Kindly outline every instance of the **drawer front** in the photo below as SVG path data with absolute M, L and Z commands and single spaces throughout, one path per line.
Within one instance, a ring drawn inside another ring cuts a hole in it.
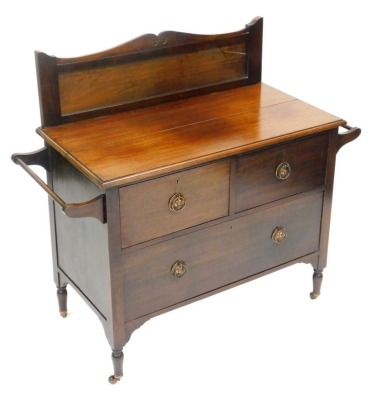
M 248 154 L 237 158 L 236 175 L 236 212 L 238 212 L 288 196 L 316 188 L 325 184 L 328 136 L 326 133 L 309 139 L 300 140 L 257 152 Z
M 322 203 L 322 191 L 302 198 L 249 215 L 145 248 L 125 253 L 123 259 L 125 306 L 125 322 L 133 319 L 170 306 L 295 259 L 318 250 Z
M 173 174 L 141 183 L 128 186 L 120 189 L 120 208 L 121 224 L 122 246 L 127 247 L 174 232 L 228 215 L 229 209 L 229 180 L 230 160 L 223 161 Z

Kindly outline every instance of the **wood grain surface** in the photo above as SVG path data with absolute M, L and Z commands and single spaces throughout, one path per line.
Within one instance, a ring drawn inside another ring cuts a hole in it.
M 125 321 L 145 315 L 234 282 L 297 258 L 313 253 L 318 250 L 321 218 L 323 191 L 243 217 L 152 246 L 125 254 L 123 260 L 125 304 Z M 188 273 L 181 278 L 175 278 L 170 271 L 171 267 L 178 259 L 187 263 Z M 271 235 L 275 227 L 284 227 L 287 232 L 287 239 L 279 244 L 272 242 Z
M 40 128 L 36 131 L 53 147 L 100 187 L 105 188 L 122 185 L 155 176 L 256 149 L 287 140 L 308 135 L 343 125 L 345 121 L 264 84 L 256 84 L 230 90 L 159 105 L 99 118 L 46 128 Z
M 295 141 L 264 150 L 252 153 L 236 158 L 236 212 L 238 212 L 291 195 L 311 190 L 324 185 L 326 171 L 328 134 L 321 134 L 313 137 Z M 276 173 L 277 167 L 283 162 L 287 162 L 290 166 L 291 172 L 288 178 L 283 180 L 277 178 Z
M 263 18 L 256 17 L 240 31 L 223 34 L 205 35 L 168 31 L 162 32 L 158 35 L 150 34 L 144 35 L 111 49 L 85 56 L 69 58 L 60 58 L 36 51 L 36 61 L 42 126 L 52 126 L 121 112 L 190 97 L 257 83 L 261 82 Z
M 137 184 L 127 186 L 120 189 L 120 213 L 122 236 L 122 246 L 126 247 L 155 238 L 228 215 L 229 207 L 229 173 L 230 161 L 226 160 L 162 177 Z M 181 194 L 185 200 L 185 207 L 178 211 L 172 211 L 169 207 L 169 199 L 175 194 Z

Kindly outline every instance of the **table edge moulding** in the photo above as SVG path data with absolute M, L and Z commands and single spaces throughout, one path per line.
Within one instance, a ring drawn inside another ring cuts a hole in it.
M 158 35 L 148 34 L 106 51 L 81 57 L 59 58 L 40 52 L 35 52 L 41 116 L 41 126 L 36 131 L 44 139 L 44 147 L 32 153 L 13 154 L 12 160 L 23 168 L 49 196 L 49 206 L 54 276 L 61 317 L 67 317 L 67 284 L 71 285 L 89 305 L 101 321 L 111 348 L 114 372 L 109 379 L 110 383 L 117 383 L 123 375 L 123 348 L 134 331 L 150 318 L 294 264 L 307 263 L 314 267 L 312 300 L 319 296 L 327 255 L 336 154 L 341 147 L 359 136 L 361 129 L 350 126 L 343 120 L 261 82 L 263 18 L 257 17 L 242 30 L 226 34 L 200 35 L 167 31 Z M 30 165 L 40 165 L 48 172 L 46 181 L 34 172 Z

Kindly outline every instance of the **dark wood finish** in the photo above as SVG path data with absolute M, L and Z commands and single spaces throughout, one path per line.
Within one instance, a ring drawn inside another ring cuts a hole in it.
M 118 382 L 116 381 L 119 381 L 123 375 L 123 365 L 124 355 L 122 350 L 113 350 L 112 353 L 112 358 L 114 369 L 114 374 L 109 377 L 109 383 L 114 384 Z
M 68 216 L 72 218 L 92 217 L 97 219 L 104 223 L 106 222 L 106 218 L 105 199 L 104 195 L 100 195 L 95 198 L 94 199 L 79 203 L 66 203 L 60 196 L 55 193 L 53 189 L 40 178 L 33 170 L 29 168 L 29 165 L 39 165 L 43 167 L 48 171 L 50 170 L 49 148 L 45 147 L 35 152 L 23 154 L 18 153 L 12 155 L 12 160 L 23 168 L 37 183 L 41 187 L 42 187 L 54 202 L 61 207 L 63 212 Z
M 50 226 L 51 244 L 53 267 L 53 276 L 55 284 L 57 288 L 67 287 L 69 280 L 61 272 L 58 267 L 58 253 L 57 244 L 56 229 L 55 206 L 55 202 L 49 195 L 48 200 L 49 213 L 50 221 Z M 52 161 L 53 157 L 52 155 L 56 153 L 53 149 L 49 149 L 47 145 L 48 153 L 47 153 L 49 157 L 48 162 L 48 167 L 46 170 L 47 183 L 49 187 L 53 187 L 52 178 Z M 58 299 L 59 302 L 59 296 Z
M 167 307 L 151 313 L 146 316 L 132 320 L 131 322 L 126 324 L 125 326 L 132 326 L 133 331 L 134 331 L 151 318 L 158 316 L 165 313 L 176 309 L 193 303 L 206 298 L 246 283 L 247 283 L 283 269 L 295 264 L 300 263 L 311 264 L 311 265 L 315 264 L 318 257 L 319 252 L 315 252 L 303 257 L 298 258 L 271 268 L 237 281 L 215 289 L 197 296 L 181 302 L 176 304 L 173 304 Z
M 361 133 L 361 129 L 356 127 L 351 127 L 348 125 L 344 125 L 343 128 L 347 129 L 346 133 L 339 134 L 337 137 L 337 151 L 343 146 L 348 143 L 356 139 Z
M 241 31 L 220 35 L 196 35 L 171 32 L 144 36 L 107 51 L 88 56 L 63 59 L 36 53 L 42 127 L 36 131 L 45 139 L 46 148 L 33 153 L 12 155 L 13 161 L 23 167 L 49 195 L 54 280 L 58 289 L 59 310 L 64 317 L 67 312 L 67 283 L 73 287 L 99 317 L 111 348 L 114 372 L 108 380 L 115 384 L 123 374 L 123 348 L 135 330 L 152 317 L 284 268 L 297 262 L 310 263 L 314 269 L 312 298 L 318 298 L 327 258 L 336 152 L 360 134 L 360 128 L 351 128 L 341 119 L 261 83 L 263 19 L 256 18 Z M 28 167 L 33 164 L 41 165 L 47 170 L 47 184 Z M 344 126 L 348 133 L 338 134 L 339 126 Z
M 102 118 L 99 125 L 96 119 L 38 130 L 39 134 L 53 147 L 64 154 L 69 161 L 101 187 L 106 188 L 134 182 L 212 161 L 301 137 L 343 125 L 344 121 L 263 84 L 254 85 L 177 102 L 118 114 Z
M 37 69 L 42 120 L 42 126 L 51 126 L 151 105 L 244 85 L 260 82 L 261 73 L 262 33 L 262 18 L 257 17 L 241 31 L 220 35 L 198 35 L 175 32 L 163 32 L 157 36 L 149 34 L 113 49 L 96 54 L 68 59 L 50 56 L 36 51 Z
M 313 275 L 313 290 L 310 294 L 311 299 L 315 299 L 320 295 L 320 291 L 323 278 L 323 275 L 322 270 L 315 269 Z
M 318 193 L 241 218 L 155 245 L 141 250 L 128 253 L 124 256 L 125 320 L 128 321 L 199 295 L 289 261 L 317 251 L 319 246 L 320 223 L 322 203 L 322 191 Z M 184 260 L 188 267 L 188 273 L 181 278 L 175 278 L 170 272 L 171 266 L 177 260 Z M 271 238 L 272 231 L 279 226 L 284 226 L 288 232 L 287 240 L 280 244 L 274 243 Z M 140 299 L 139 303 L 134 299 Z
M 229 205 L 229 159 L 223 162 L 210 164 L 205 166 L 184 171 L 141 183 L 128 186 L 120 189 L 120 212 L 122 236 L 122 246 L 126 247 L 174 232 L 228 215 Z M 169 199 L 176 193 L 182 194 L 185 199 L 185 207 L 178 211 L 172 211 L 169 207 Z
M 108 341 L 113 351 L 121 350 L 129 340 L 134 330 L 141 326 L 144 321 L 139 321 L 126 326 L 124 319 L 124 286 L 122 280 L 122 248 L 120 224 L 119 188 L 113 188 L 106 191 L 107 213 L 108 239 L 109 263 L 109 282 L 111 290 L 108 294 L 111 304 L 111 311 L 107 318 L 107 323 L 105 330 Z
M 291 195 L 311 190 L 324 185 L 325 181 L 327 154 L 327 147 L 328 135 L 322 134 L 309 139 L 299 140 L 282 145 L 246 155 L 237 158 L 236 177 L 236 212 L 238 212 Z M 282 162 L 286 162 L 290 165 L 291 171 L 290 175 L 285 180 L 279 179 L 276 175 L 277 168 Z
M 180 92 L 205 85 L 212 85 L 246 78 L 245 63 L 246 48 L 243 42 L 235 44 L 158 57 L 145 60 L 141 58 L 128 63 L 106 66 L 102 68 L 82 69 L 75 71 L 60 72 L 59 80 L 62 116 L 115 106 L 125 103 L 133 103 L 144 99 L 156 97 L 168 93 Z M 184 65 L 184 75 L 182 71 L 182 65 Z
M 38 88 L 39 93 L 40 113 L 42 126 L 51 126 L 59 124 L 61 119 L 61 114 L 58 77 L 57 66 L 57 59 L 40 52 L 35 52 Z
M 100 195 L 95 198 L 91 200 L 77 204 L 67 204 L 63 207 L 63 211 L 68 217 L 75 218 L 90 217 L 97 218 L 100 222 L 104 223 L 106 222 L 105 195 Z
M 66 286 L 62 287 L 58 287 L 57 289 L 57 293 L 59 308 L 60 315 L 64 318 L 67 316 L 67 291 Z
M 20 161 L 21 161 L 28 166 L 31 165 L 38 165 L 43 167 L 46 171 L 50 171 L 50 162 L 49 151 L 47 147 L 44 147 L 36 151 L 27 153 L 17 153 L 13 154 L 11 158 L 14 163 L 20 165 Z
M 319 256 L 318 261 L 314 266 L 313 283 L 313 291 L 310 295 L 312 299 L 316 299 L 319 295 L 323 277 L 323 271 L 326 267 L 327 263 L 327 258 L 330 227 L 333 186 L 334 184 L 334 179 L 336 160 L 336 154 L 342 146 L 356 139 L 360 135 L 361 131 L 359 128 L 352 128 L 347 125 L 345 125 L 347 132 L 339 135 L 337 128 L 329 132 L 329 140 L 326 171 L 326 189 L 323 204 L 321 236 L 320 241 L 321 252 Z
M 106 292 L 110 289 L 109 276 L 109 253 L 107 248 L 108 234 L 108 226 L 93 218 L 69 218 L 61 212 L 59 207 L 55 202 L 54 207 L 55 230 L 57 253 L 57 269 L 71 279 L 70 283 L 83 293 L 102 319 L 106 320 L 111 311 L 111 307 Z M 52 151 L 52 177 L 51 177 L 53 189 L 58 195 L 73 203 L 81 202 L 86 198 L 103 195 L 102 191 L 68 163 L 60 154 Z
M 262 75 L 262 51 L 263 29 L 263 18 L 255 18 L 251 23 L 247 25 L 248 30 L 247 49 L 248 47 L 247 56 L 247 73 L 250 84 L 260 83 Z

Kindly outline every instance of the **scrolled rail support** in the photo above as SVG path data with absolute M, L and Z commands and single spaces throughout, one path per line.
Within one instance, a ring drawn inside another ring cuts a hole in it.
M 361 133 L 361 129 L 357 127 L 352 127 L 348 125 L 343 125 L 342 127 L 348 131 L 344 133 L 339 133 L 337 136 L 337 151 L 346 144 L 356 139 Z
M 85 202 L 77 203 L 67 203 L 28 166 L 33 165 L 39 165 L 49 171 L 50 161 L 48 147 L 44 147 L 39 150 L 29 153 L 17 153 L 12 155 L 12 161 L 23 168 L 32 178 L 49 196 L 62 210 L 66 216 L 73 218 L 92 217 L 97 219 L 102 223 L 106 223 L 106 199 L 104 193 L 95 198 Z

